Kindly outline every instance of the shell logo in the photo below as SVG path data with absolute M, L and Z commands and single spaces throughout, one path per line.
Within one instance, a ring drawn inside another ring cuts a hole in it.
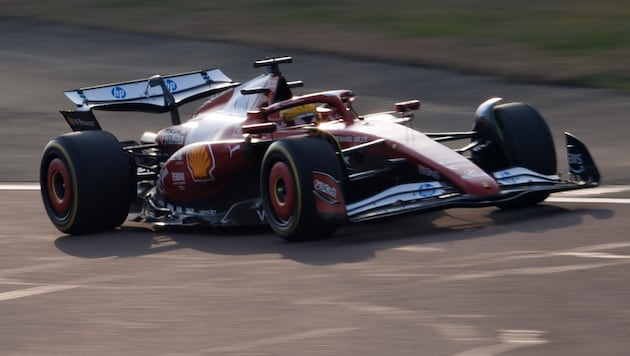
M 213 153 L 210 146 L 206 145 L 202 145 L 192 148 L 187 154 L 188 167 L 194 180 L 214 180 L 212 173 L 215 167 L 215 162 Z

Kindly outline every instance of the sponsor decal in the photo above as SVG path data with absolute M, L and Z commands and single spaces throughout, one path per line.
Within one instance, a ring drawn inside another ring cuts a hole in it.
M 503 184 L 519 184 L 518 177 L 517 177 L 509 170 L 505 170 L 500 173 L 498 177 Z
M 228 149 L 230 154 L 230 158 L 232 158 L 234 153 L 235 152 L 241 149 L 241 145 L 239 144 L 238 144 L 234 146 L 228 145 Z
M 214 180 L 212 173 L 215 168 L 215 162 L 214 155 L 210 146 L 208 145 L 202 145 L 191 148 L 188 152 L 187 157 L 188 167 L 194 181 Z
M 314 192 L 321 198 L 317 200 L 321 200 L 327 204 L 337 204 L 343 201 L 343 197 L 342 192 L 339 191 L 339 187 L 337 181 L 331 176 L 327 174 L 320 172 L 313 172 L 313 186 Z
M 365 143 L 369 141 L 369 138 L 366 136 L 335 136 L 335 137 L 339 143 Z
M 458 170 L 470 167 L 471 163 L 468 161 L 449 161 L 442 163 L 442 167 L 443 166 L 450 170 Z
M 176 91 L 178 87 L 175 81 L 170 79 L 165 80 L 166 88 L 167 88 L 170 93 L 171 91 L 171 93 Z
M 482 171 L 467 170 L 465 174 L 460 177 L 463 179 L 468 180 L 476 178 L 485 176 L 485 173 Z
M 263 222 L 267 219 L 265 217 L 265 213 L 264 209 L 260 208 L 256 210 L 257 215 L 261 222 Z
M 569 153 L 568 156 L 569 165 L 571 172 L 572 173 L 578 175 L 584 172 L 585 171 L 584 160 L 582 157 L 582 154 L 577 154 Z
M 314 189 L 319 192 L 323 193 L 334 199 L 338 198 L 337 197 L 337 189 L 333 187 L 329 184 L 322 181 L 318 179 L 314 179 Z
M 97 120 L 91 111 L 64 111 L 60 111 L 60 112 L 69 125 L 74 131 L 93 130 L 101 130 L 100 126 Z
M 185 134 L 179 131 L 170 129 L 166 129 L 161 132 L 156 140 L 165 145 L 183 145 L 185 138 Z
M 439 183 L 422 183 L 418 188 L 418 193 L 421 199 L 422 198 L 426 198 L 442 194 L 444 193 L 444 191 Z
M 173 184 L 177 185 L 178 184 L 185 184 L 186 177 L 184 172 L 172 172 L 171 175 L 172 180 Z
M 94 121 L 83 120 L 78 118 L 68 117 L 67 119 L 69 124 L 72 126 L 83 127 L 89 127 L 91 128 L 96 127 L 96 122 Z
M 438 179 L 441 177 L 440 176 L 438 172 L 434 170 L 429 168 L 422 165 L 418 165 L 418 172 L 423 175 L 436 179 Z
M 115 98 L 120 99 L 124 99 L 127 95 L 125 89 L 119 86 L 117 86 L 111 89 L 111 95 Z
M 341 218 L 345 217 L 345 205 L 343 193 L 340 189 L 337 181 L 331 176 L 325 173 L 315 171 L 313 174 L 313 192 L 316 196 L 315 203 L 317 212 L 323 216 L 337 218 Z

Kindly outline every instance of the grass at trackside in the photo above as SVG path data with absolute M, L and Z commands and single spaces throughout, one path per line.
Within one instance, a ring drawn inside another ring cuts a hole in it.
M 625 47 L 630 47 L 630 3 L 618 0 L 556 0 L 552 1 L 488 0 L 423 1 L 419 0 L 307 0 L 234 0 L 230 2 L 151 0 L 101 0 L 94 2 L 100 7 L 124 10 L 154 7 L 182 13 L 201 11 L 209 15 L 208 20 L 212 22 L 212 13 L 225 14 L 236 11 L 257 22 L 322 23 L 360 27 L 366 31 L 383 33 L 400 37 L 459 36 L 497 41 L 517 42 L 547 51 L 580 54 L 585 54 Z
M 9 4 L 3 6 L 3 12 L 11 16 L 25 16 L 131 30 L 150 31 L 155 28 L 161 33 L 172 31 L 179 35 L 188 32 L 199 38 L 205 33 L 214 39 L 224 34 L 229 40 L 231 32 L 253 33 L 263 31 L 267 25 L 284 26 L 288 29 L 318 25 L 329 25 L 337 31 L 350 30 L 368 36 L 372 35 L 399 40 L 428 39 L 456 40 L 458 46 L 475 46 L 516 45 L 520 48 L 531 49 L 531 55 L 541 55 L 560 68 L 566 62 L 575 67 L 566 79 L 574 83 L 630 90 L 630 61 L 626 60 L 630 52 L 630 2 L 619 0 L 556 0 L 552 1 L 532 0 L 444 0 L 438 1 L 416 0 L 242 0 L 219 1 L 197 0 L 59 0 L 51 2 L 20 0 L 8 0 Z M 467 61 L 483 60 L 468 56 Z M 460 48 L 453 48 L 456 57 Z
M 573 0 L 535 1 L 483 0 L 441 1 L 394 0 L 382 1 L 308 1 L 309 5 L 291 0 L 267 1 L 296 21 L 323 22 L 360 26 L 369 31 L 385 32 L 393 36 L 407 37 L 458 36 L 521 43 L 548 51 L 581 54 L 614 49 L 630 45 L 630 2 L 626 5 L 621 1 L 604 0 L 594 1 Z

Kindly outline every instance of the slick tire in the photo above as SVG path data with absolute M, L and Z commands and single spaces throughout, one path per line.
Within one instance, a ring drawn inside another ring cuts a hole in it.
M 274 142 L 267 150 L 262 163 L 260 180 L 262 201 L 267 221 L 276 234 L 288 241 L 300 241 L 324 237 L 333 234 L 337 229 L 339 222 L 321 219 L 317 214 L 315 198 L 313 191 L 313 171 L 322 172 L 332 177 L 339 182 L 342 182 L 343 173 L 341 165 L 331 144 L 322 139 L 315 137 L 301 137 L 286 139 Z
M 542 115 L 530 105 L 522 103 L 507 103 L 495 107 L 495 116 L 502 145 L 505 162 L 505 168 L 517 166 L 523 167 L 542 174 L 552 175 L 557 173 L 557 165 L 555 147 L 551 133 Z M 545 192 L 534 192 L 505 203 L 497 204 L 498 208 L 507 209 L 522 208 L 535 205 L 545 200 L 550 194 Z
M 54 226 L 61 232 L 72 235 L 93 233 L 111 230 L 121 225 L 127 217 L 130 205 L 135 193 L 135 168 L 117 140 L 111 133 L 103 131 L 83 131 L 66 134 L 53 139 L 46 146 L 42 156 L 40 168 L 40 180 L 41 194 L 45 209 Z

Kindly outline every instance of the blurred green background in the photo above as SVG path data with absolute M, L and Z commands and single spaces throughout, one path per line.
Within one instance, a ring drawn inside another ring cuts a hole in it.
M 54 1 L 4 0 L 2 11 L 4 16 L 33 18 L 59 22 L 198 39 L 234 41 L 274 46 L 283 49 L 302 49 L 453 69 L 465 72 L 495 75 L 522 81 L 547 82 L 630 90 L 630 2 L 619 0 L 556 0 L 552 1 L 476 0 L 443 0 L 439 1 L 405 0 L 376 1 L 372 0 L 242 0 L 220 1 L 186 0 L 60 0 Z

